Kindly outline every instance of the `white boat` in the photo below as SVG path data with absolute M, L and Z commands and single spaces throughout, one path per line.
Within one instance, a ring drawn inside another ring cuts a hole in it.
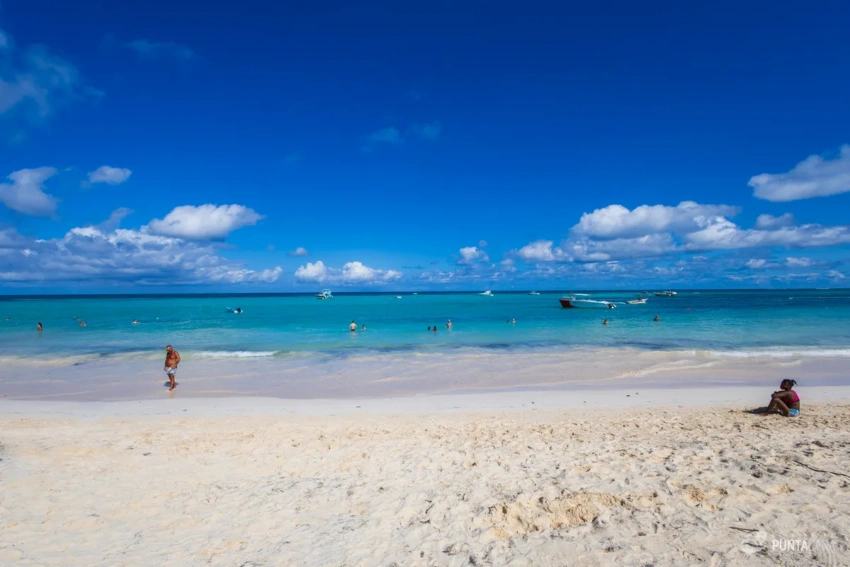
M 533 296 L 539 296 L 540 294 L 540 293 L 535 291 L 531 291 L 527 294 Z
M 659 297 L 672 297 L 677 295 L 677 292 L 668 290 L 669 291 L 663 291 L 655 292 L 654 296 Z
M 579 308 L 602 309 L 612 309 L 616 307 L 614 303 L 609 301 L 588 299 L 577 299 L 572 295 L 562 297 L 559 301 L 562 307 L 567 308 Z
M 491 297 L 495 295 L 490 291 L 492 290 L 486 290 L 483 292 L 478 294 L 478 295 L 483 296 Z
M 323 289 L 321 292 L 316 295 L 316 298 L 322 300 L 334 298 L 333 297 L 330 289 Z
M 626 303 L 630 305 L 638 305 L 647 303 L 647 298 L 640 298 L 632 300 L 627 300 Z
M 396 296 L 396 299 L 402 299 L 402 296 Z

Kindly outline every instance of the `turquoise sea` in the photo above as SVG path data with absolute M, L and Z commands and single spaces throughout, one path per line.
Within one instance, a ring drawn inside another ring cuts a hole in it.
M 617 302 L 614 309 L 563 309 L 557 301 L 564 293 L 511 293 L 495 291 L 493 298 L 471 293 L 337 293 L 333 299 L 318 301 L 314 295 L 229 295 L 25 297 L 0 296 L 0 358 L 5 370 L 0 380 L 0 396 L 61 399 L 132 399 L 160 395 L 164 346 L 171 343 L 182 354 L 180 395 L 259 395 L 291 398 L 380 396 L 477 389 L 549 386 L 607 387 L 623 380 L 639 380 L 641 384 L 726 383 L 771 384 L 781 377 L 805 377 L 804 384 L 846 383 L 846 364 L 850 356 L 850 290 L 684 291 L 673 297 L 650 297 L 645 305 L 625 305 L 635 292 L 588 292 L 591 298 Z M 366 331 L 348 332 L 352 320 Z M 242 314 L 228 313 L 227 308 L 242 307 Z
M 684 291 L 673 297 L 651 297 L 646 305 L 618 304 L 614 310 L 563 309 L 557 301 L 564 293 L 500 293 L 488 298 L 474 293 L 431 294 L 427 293 L 335 294 L 334 299 L 319 301 L 312 295 L 243 295 L 0 297 L 0 356 L 56 358 L 83 355 L 109 356 L 160 351 L 167 342 L 179 346 L 181 351 L 216 356 L 280 356 L 301 352 L 340 354 L 367 351 L 437 351 L 468 347 L 491 349 L 516 349 L 546 347 L 632 347 L 642 349 L 702 349 L 743 352 L 759 349 L 850 349 L 850 290 L 718 291 Z M 588 292 L 591 298 L 620 302 L 634 298 L 634 292 Z M 368 330 L 354 334 L 347 331 L 351 320 Z M 242 307 L 242 314 L 227 313 L 226 308 Z M 44 324 L 44 333 L 36 333 L 36 322 Z M 444 325 L 449 318 L 454 323 L 451 332 Z M 609 326 L 600 325 L 604 317 L 610 320 Z M 662 321 L 653 324 L 656 314 Z M 437 333 L 425 329 L 436 326 Z

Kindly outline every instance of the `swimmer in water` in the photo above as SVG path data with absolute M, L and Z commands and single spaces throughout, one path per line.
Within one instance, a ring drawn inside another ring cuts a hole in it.
M 609 321 L 607 318 L 605 320 L 604 318 L 603 325 L 609 325 Z
M 453 325 L 451 319 L 448 319 L 447 323 L 446 324 L 446 328 L 448 329 L 452 329 L 453 327 Z
M 85 321 L 81 321 L 80 326 L 81 327 L 85 327 L 87 326 Z
M 361 327 L 361 331 L 365 331 L 366 330 L 366 326 L 364 323 Z
M 431 331 L 431 327 L 430 326 L 426 329 L 429 331 Z
M 139 323 L 137 319 L 134 319 L 131 324 L 134 325 L 138 325 Z
M 357 325 L 356 325 L 355 321 L 352 321 L 349 327 L 350 332 L 355 333 L 356 333 L 357 329 Z
M 42 332 L 43 330 L 43 326 L 41 322 L 38 322 L 37 324 L 37 328 L 38 332 Z
M 656 315 L 653 321 L 656 322 L 660 322 L 660 318 L 657 316 Z

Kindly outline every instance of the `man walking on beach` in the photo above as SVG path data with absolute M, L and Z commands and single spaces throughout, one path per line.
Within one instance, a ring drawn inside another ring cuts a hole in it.
M 166 345 L 166 357 L 163 370 L 168 376 L 170 380 L 170 385 L 169 392 L 173 391 L 176 387 L 175 375 L 179 364 L 181 360 L 180 354 L 170 345 Z

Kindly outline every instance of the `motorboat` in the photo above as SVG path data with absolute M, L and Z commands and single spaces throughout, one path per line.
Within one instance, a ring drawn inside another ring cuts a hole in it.
M 478 295 L 483 296 L 492 297 L 495 295 L 491 292 L 492 291 L 488 289 L 483 292 L 478 294 Z
M 609 301 L 588 299 L 578 299 L 573 295 L 561 297 L 559 301 L 563 308 L 578 308 L 601 309 L 612 309 L 616 307 L 614 303 Z
M 396 299 L 402 299 L 403 296 L 396 296 Z
M 334 298 L 333 297 L 330 289 L 323 289 L 321 292 L 316 295 L 316 298 L 322 300 Z
M 637 305 L 646 304 L 647 302 L 647 298 L 639 298 L 637 299 L 632 300 L 628 300 L 627 299 L 626 304 L 633 305 Z
M 533 296 L 538 296 L 541 294 L 538 292 L 534 291 L 530 291 L 528 294 L 528 295 Z
M 668 290 L 669 291 L 659 291 L 654 294 L 657 297 L 672 297 L 677 295 L 677 292 Z

